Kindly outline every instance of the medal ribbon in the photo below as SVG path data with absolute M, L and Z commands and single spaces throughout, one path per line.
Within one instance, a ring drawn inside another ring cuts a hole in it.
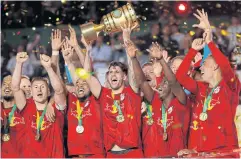
M 118 104 L 118 100 L 114 100 L 114 106 L 116 106 L 118 111 L 118 115 L 123 115 L 120 105 Z M 113 99 L 114 99 L 114 95 L 115 94 L 111 93 Z
M 205 99 L 203 109 L 203 111 L 201 112 L 206 113 L 208 108 L 210 105 L 212 97 L 214 91 L 217 87 L 219 84 L 219 82 L 214 88 L 213 87 L 211 91 Z
M 81 126 L 82 126 L 82 116 L 83 108 L 81 108 L 79 100 L 77 100 L 76 103 L 77 117 L 78 121 L 78 125 Z
M 39 113 L 37 110 L 37 116 L 36 120 L 37 126 L 37 134 L 39 134 L 43 120 L 44 117 L 46 113 L 47 106 L 45 106 L 43 113 L 42 112 L 41 117 L 39 117 Z
M 118 115 L 123 115 L 120 105 L 118 104 L 118 100 L 114 100 L 114 104 L 117 108 L 118 112 Z
M 162 122 L 164 130 L 164 132 L 166 132 L 167 126 L 167 114 L 166 109 L 163 103 L 162 105 Z
M 8 118 L 8 122 L 4 128 L 4 134 L 7 134 L 8 132 L 9 125 L 11 124 L 11 121 L 13 117 L 15 111 L 17 107 L 17 106 L 18 105 L 14 104 L 12 109 L 8 116 L 10 116 Z M 5 112 L 4 113 L 6 117 L 7 120 L 7 116 Z
M 8 118 L 10 125 L 11 123 L 11 121 L 15 111 L 17 107 L 17 105 L 15 103 L 10 113 L 9 114 L 9 118 Z
M 145 103 L 147 107 L 147 111 L 148 119 L 151 118 L 152 118 L 152 107 L 149 103 L 145 102 Z

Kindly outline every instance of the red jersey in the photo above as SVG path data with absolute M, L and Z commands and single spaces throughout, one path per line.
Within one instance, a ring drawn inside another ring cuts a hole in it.
M 26 119 L 27 133 L 26 137 L 24 138 L 26 139 L 25 144 L 27 147 L 23 153 L 23 157 L 34 158 L 32 157 L 45 158 L 63 158 L 65 157 L 64 153 L 63 138 L 64 114 L 64 113 L 58 110 L 55 103 L 53 103 L 54 110 L 56 118 L 54 123 L 48 121 L 46 117 L 44 115 L 43 120 L 43 121 L 40 128 L 41 140 L 36 142 L 35 138 L 37 130 L 37 122 L 36 124 L 37 116 L 37 111 L 39 112 L 39 116 L 41 116 L 42 112 L 37 110 L 33 99 L 31 98 L 24 108 L 21 113 L 24 117 Z
M 6 158 L 10 158 L 21 157 L 21 153 L 26 145 L 24 144 L 25 139 L 24 138 L 26 130 L 25 127 L 26 127 L 24 118 L 20 114 L 18 110 L 16 109 L 14 112 L 13 116 L 9 124 L 9 130 L 10 140 L 5 142 L 3 140 L 1 143 L 1 157 Z M 3 103 L 1 103 L 1 118 L 5 120 L 9 120 L 5 117 L 8 116 L 11 111 L 13 107 L 9 108 L 5 108 L 3 107 Z M 4 133 L 3 131 L 1 135 L 5 134 Z M 3 121 L 3 123 L 5 122 L 7 121 Z M 4 125 L 1 126 L 4 127 Z
M 107 151 L 111 150 L 114 145 L 118 145 L 120 147 L 125 149 L 132 148 L 141 148 L 141 140 L 140 136 L 141 122 L 141 98 L 136 94 L 133 91 L 130 87 L 125 87 L 122 93 L 117 95 L 114 95 L 114 99 L 113 100 L 111 88 L 109 89 L 102 87 L 101 93 L 99 98 L 102 110 L 103 120 L 104 140 L 104 144 Z M 121 110 L 124 116 L 124 121 L 122 122 L 118 122 L 116 118 L 118 114 L 118 110 L 117 109 L 114 105 L 114 100 L 115 100 L 119 101 Z
M 157 92 L 155 94 L 151 106 L 151 112 L 153 120 L 153 124 L 149 125 L 147 124 L 149 116 L 144 116 L 143 121 L 143 129 L 142 138 L 143 142 L 144 156 L 149 158 L 154 157 L 173 157 L 177 156 L 178 151 L 182 149 L 186 148 L 186 143 L 188 127 L 187 126 L 189 121 L 185 119 L 189 114 L 189 110 L 188 106 L 182 105 L 175 97 L 171 102 L 167 109 L 167 130 L 166 130 L 168 137 L 167 141 L 163 141 L 163 136 L 164 130 L 162 122 L 162 102 L 159 97 Z
M 100 110 L 101 109 L 99 104 L 96 100 L 92 94 L 85 102 L 80 102 L 79 100 L 80 106 L 82 109 L 83 107 L 82 114 L 82 124 L 84 128 L 84 132 L 82 133 L 78 133 L 76 132 L 76 128 L 78 125 L 78 120 L 77 103 L 78 99 L 73 93 L 69 93 L 68 114 L 67 112 L 68 118 L 68 154 L 72 156 L 72 155 L 97 154 L 104 154 L 103 136 L 102 123 L 101 117 Z
M 191 48 L 187 55 L 179 68 L 176 75 L 178 80 L 184 87 L 192 92 L 195 96 L 195 101 L 193 104 L 192 109 L 189 138 L 189 142 L 188 145 L 189 149 L 195 149 L 200 152 L 205 151 L 212 151 L 216 149 L 228 149 L 237 148 L 238 146 L 237 134 L 234 122 L 235 111 L 238 104 L 238 97 L 240 89 L 240 83 L 238 79 L 235 75 L 232 68 L 231 68 L 228 60 L 218 49 L 212 41 L 208 45 L 216 62 L 219 66 L 221 70 L 223 78 L 222 80 L 216 88 L 213 93 L 211 101 L 207 109 L 208 118 L 204 121 L 199 120 L 199 116 L 203 109 L 204 101 L 208 94 L 211 90 L 206 83 L 196 81 L 186 75 L 187 72 L 192 60 L 196 56 L 197 51 Z

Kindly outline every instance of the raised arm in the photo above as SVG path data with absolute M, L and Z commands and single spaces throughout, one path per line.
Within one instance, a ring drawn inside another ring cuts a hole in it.
M 232 68 L 228 59 L 216 46 L 212 40 L 212 33 L 210 29 L 206 29 L 205 31 L 206 35 L 205 40 L 209 47 L 213 57 L 220 68 L 221 72 L 222 72 L 222 76 L 225 81 L 229 87 L 232 91 L 236 91 L 237 88 L 238 90 L 238 84 L 239 80 L 236 76 L 233 68 Z
M 47 72 L 50 79 L 50 81 L 54 91 L 54 99 L 56 104 L 62 106 L 66 106 L 66 96 L 64 90 L 64 88 L 61 82 L 61 81 L 58 76 L 54 71 L 51 65 L 51 58 L 48 56 L 44 54 L 41 54 L 40 57 L 40 61 L 42 65 L 45 69 Z
M 129 55 L 130 56 L 133 67 L 135 77 L 137 84 L 138 85 L 139 85 L 141 90 L 144 94 L 144 96 L 148 102 L 151 102 L 154 96 L 154 92 L 150 85 L 148 83 L 143 72 L 139 63 L 139 62 L 136 57 L 136 53 L 138 50 L 135 46 L 131 41 L 127 41 L 125 44 L 126 49 L 128 50 L 127 52 Z
M 85 55 L 84 55 L 82 50 L 78 44 L 77 38 L 76 37 L 76 33 L 74 29 L 69 25 L 70 39 L 67 38 L 69 37 L 65 37 L 67 42 L 68 42 L 68 44 L 72 46 L 76 52 L 79 58 L 81 64 L 83 67 L 84 63 Z
M 65 61 L 65 62 L 67 65 L 70 72 L 73 84 L 75 85 L 78 79 L 78 78 L 75 72 L 76 69 L 72 61 L 73 53 L 73 48 L 66 42 L 62 45 L 62 49 L 63 57 Z
M 51 39 L 52 53 L 51 59 L 52 65 L 52 69 L 53 67 L 54 73 L 55 71 L 61 80 L 61 75 L 59 65 L 59 51 L 64 41 L 61 42 L 61 32 L 58 28 L 57 30 L 54 30 L 51 35 Z
M 128 70 L 128 77 L 129 83 L 132 89 L 135 93 L 138 93 L 139 91 L 138 85 L 137 85 L 134 73 L 132 62 L 128 52 L 127 53 L 128 49 L 126 49 L 127 56 Z M 124 45 L 127 41 L 131 41 L 130 40 L 131 31 L 136 27 L 136 25 L 131 27 L 130 21 L 128 24 L 124 24 L 121 26 L 123 33 L 123 37 Z
M 208 45 L 216 62 L 220 68 L 223 78 L 229 87 L 232 91 L 236 91 L 237 87 L 237 85 L 239 82 L 238 78 L 236 77 L 234 72 L 228 60 L 225 56 L 215 45 L 212 41 L 212 33 L 211 26 L 209 22 L 207 13 L 202 9 L 202 11 L 197 10 L 198 14 L 194 14 L 194 17 L 195 15 L 198 20 L 199 18 L 200 23 L 192 26 L 197 27 L 202 29 L 205 31 L 204 36 L 205 41 Z
M 182 103 L 184 106 L 186 103 L 186 95 L 183 89 L 177 80 L 174 74 L 170 68 L 167 64 L 163 57 L 163 53 L 167 54 L 168 53 L 164 50 L 161 50 L 160 46 L 156 43 L 153 43 L 150 50 L 149 51 L 152 57 L 153 57 L 157 60 L 154 62 L 161 62 L 159 63 L 163 66 L 162 67 L 164 74 L 168 81 L 168 83 L 171 89 L 173 94 L 176 96 L 180 103 Z
M 197 82 L 188 75 L 188 72 L 192 63 L 192 61 L 196 55 L 198 51 L 202 49 L 203 48 L 205 44 L 203 40 L 204 39 L 195 39 L 192 44 L 192 47 L 187 54 L 184 59 L 176 73 L 176 77 L 180 84 L 185 88 L 194 94 L 197 94 L 198 92 Z
M 28 56 L 26 52 L 19 52 L 16 57 L 16 65 L 13 73 L 12 80 L 12 89 L 14 96 L 14 97 L 17 107 L 20 111 L 25 107 L 26 103 L 26 99 L 24 93 L 20 88 L 20 86 L 22 70 L 23 63 L 28 59 Z
M 84 70 L 88 73 L 90 74 L 88 78 L 86 79 L 86 83 L 87 82 L 92 93 L 96 98 L 99 98 L 100 97 L 101 89 L 101 85 L 97 78 L 92 75 L 91 72 L 92 68 L 91 70 L 91 62 L 89 54 L 90 52 L 88 49 L 85 56 L 84 66 Z

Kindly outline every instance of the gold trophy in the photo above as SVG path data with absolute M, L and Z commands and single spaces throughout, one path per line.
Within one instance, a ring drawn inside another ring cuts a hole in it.
M 81 31 L 86 41 L 90 41 L 95 40 L 97 39 L 98 35 L 101 31 L 103 31 L 107 33 L 114 33 L 122 31 L 120 25 L 124 23 L 129 22 L 130 22 L 132 27 L 133 26 L 137 24 L 136 28 L 137 27 L 139 26 L 139 21 L 138 23 L 137 17 L 134 10 L 132 5 L 129 3 L 127 3 L 127 4 L 115 10 L 108 14 L 103 16 L 100 24 L 98 25 L 91 22 L 81 25 L 80 24 Z

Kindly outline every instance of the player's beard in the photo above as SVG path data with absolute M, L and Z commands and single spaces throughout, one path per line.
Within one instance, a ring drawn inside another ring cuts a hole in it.
M 3 99 L 8 102 L 14 100 L 14 97 L 12 96 L 3 96 Z
M 80 102 L 84 102 L 85 101 L 91 96 L 91 92 L 88 92 L 90 93 L 80 98 L 78 98 Z

